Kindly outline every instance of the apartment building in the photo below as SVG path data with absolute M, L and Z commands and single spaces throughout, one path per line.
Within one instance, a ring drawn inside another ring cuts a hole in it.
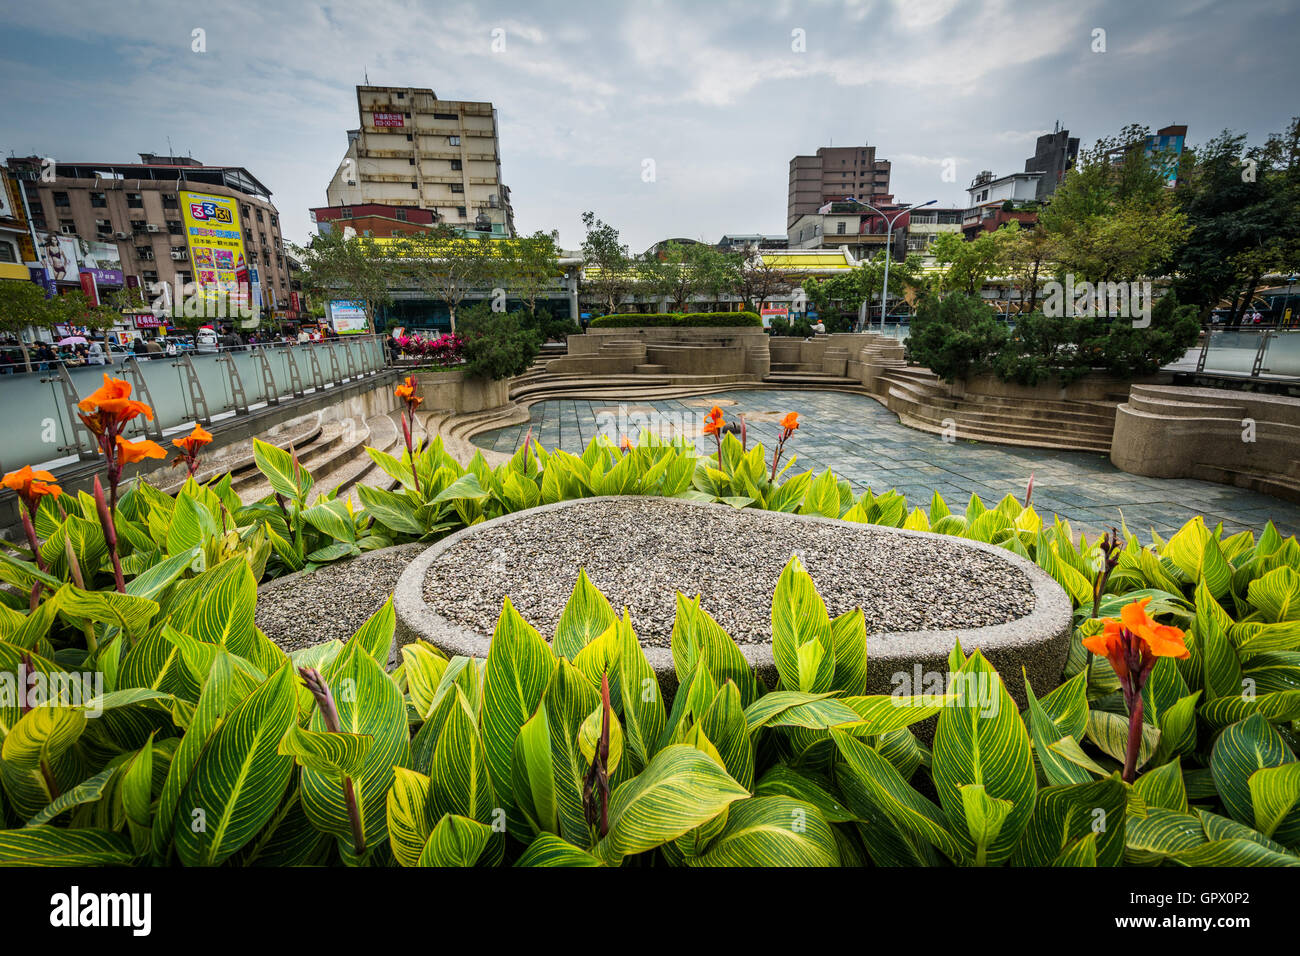
M 790 160 L 789 169 L 787 231 L 803 216 L 813 214 L 826 203 L 853 197 L 879 207 L 893 202 L 890 187 L 890 162 L 877 159 L 875 146 L 863 145 L 850 147 L 821 147 L 812 155 L 797 155 Z
M 1049 198 L 1064 179 L 1065 175 L 1076 164 L 1080 141 L 1078 137 L 1070 137 L 1069 130 L 1061 128 L 1058 122 L 1052 133 L 1039 136 L 1036 142 L 1034 155 L 1025 161 L 1024 171 L 1043 173 L 1036 185 L 1036 200 L 1042 202 Z
M 206 165 L 192 158 L 140 153 L 140 163 L 48 162 L 40 157 L 10 158 L 7 166 L 24 192 L 39 245 L 39 257 L 56 292 L 65 286 L 92 289 L 100 300 L 120 288 L 140 288 L 149 299 L 156 285 L 204 284 L 206 262 L 192 263 L 193 237 L 188 234 L 181 192 L 232 200 L 238 211 L 239 233 L 227 222 L 227 245 L 237 247 L 222 275 L 238 275 L 255 289 L 263 311 L 284 310 L 289 304 L 289 277 L 277 208 L 270 202 L 271 191 L 244 167 Z M 81 275 L 90 274 L 91 285 Z
M 355 207 L 366 205 L 413 207 L 434 212 L 438 222 L 467 231 L 484 232 L 503 237 L 514 237 L 515 230 L 509 190 L 501 181 L 500 156 L 496 111 L 490 102 L 440 100 L 432 89 L 395 87 L 357 86 L 359 128 L 348 131 L 347 152 L 326 189 L 328 207 Z

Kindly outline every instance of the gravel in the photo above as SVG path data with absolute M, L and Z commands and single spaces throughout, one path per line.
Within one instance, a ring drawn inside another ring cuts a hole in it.
M 739 643 L 769 643 L 771 598 L 780 574 L 792 553 L 798 554 L 833 617 L 860 605 L 864 611 L 868 633 L 963 629 L 1006 623 L 1027 616 L 1036 606 L 1029 577 L 996 555 L 938 538 L 907 536 L 863 525 L 797 521 L 767 512 L 705 508 L 662 498 L 587 501 L 562 510 L 542 511 L 477 530 L 451 546 L 430 565 L 422 593 L 432 609 L 447 620 L 490 636 L 507 593 L 522 617 L 550 639 L 581 567 L 617 610 L 626 606 L 643 645 L 669 646 L 678 589 L 691 597 L 702 592 L 702 606 Z
M 279 579 L 259 589 L 255 621 L 271 640 L 288 653 L 335 639 L 347 641 L 392 594 L 397 580 L 410 562 L 427 548 L 428 544 L 413 544 L 384 549 L 362 557 Z

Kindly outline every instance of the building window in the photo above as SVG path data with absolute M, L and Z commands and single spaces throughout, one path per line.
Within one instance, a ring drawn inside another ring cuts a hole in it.
M 395 213 L 396 219 L 400 221 L 407 221 L 407 211 L 404 209 L 397 209 Z
M 76 230 L 75 224 L 73 221 L 65 220 L 60 220 L 60 232 L 66 235 L 76 235 Z
M 448 137 L 448 141 L 449 145 L 456 146 L 460 146 L 461 144 L 460 135 L 453 135 Z
M 406 141 L 411 142 L 413 142 L 413 135 L 411 134 L 406 134 L 405 137 Z
M 170 235 L 183 235 L 183 225 L 181 221 L 177 220 L 167 220 L 167 228 Z
M 452 193 L 464 193 L 464 185 L 461 183 L 453 183 L 450 187 Z
M 434 113 L 433 116 L 435 120 L 444 120 L 455 121 L 459 119 L 458 114 L 448 113 Z
M 146 284 L 152 285 L 158 281 L 158 275 L 156 271 L 150 270 L 144 270 L 142 273 L 142 277 Z
M 405 93 L 400 91 L 396 93 L 396 97 L 399 101 L 405 98 Z
M 17 262 L 16 252 L 13 245 L 7 242 L 0 242 L 0 262 L 13 263 Z
M 138 193 L 127 193 L 127 204 L 129 208 L 143 208 L 143 203 L 142 194 Z
M 270 224 L 273 229 L 278 229 L 278 217 L 273 214 L 270 218 Z
M 413 158 L 408 158 L 408 165 L 414 166 L 415 164 L 415 159 Z
M 256 216 L 256 220 L 259 224 L 264 222 L 263 213 L 261 209 L 255 210 Z
M 96 229 L 98 236 L 105 237 L 111 236 L 113 231 L 111 221 L 107 220 L 96 220 Z
M 844 222 L 841 221 L 837 223 L 836 234 L 844 234 L 846 230 L 846 226 Z
M 459 218 L 463 219 L 467 218 L 467 207 L 463 206 L 459 206 L 457 209 L 457 214 Z
M 66 208 L 70 206 L 69 194 L 66 192 L 53 192 L 54 206 Z
M 414 181 L 410 182 L 411 189 L 418 189 L 418 182 Z
M 351 207 L 340 207 L 339 218 L 345 219 L 349 219 L 353 218 L 353 212 Z
M 450 168 L 454 171 L 458 171 L 462 169 L 462 161 L 458 159 L 450 161 Z
M 174 195 L 162 195 L 162 205 L 164 209 L 175 209 L 179 208 L 178 201 L 178 197 Z
M 103 192 L 90 192 L 90 198 L 91 206 L 95 208 L 106 208 L 107 206 L 106 194 Z
M 192 276 L 190 272 L 181 270 L 176 271 L 176 277 L 182 286 L 186 285 L 192 282 Z

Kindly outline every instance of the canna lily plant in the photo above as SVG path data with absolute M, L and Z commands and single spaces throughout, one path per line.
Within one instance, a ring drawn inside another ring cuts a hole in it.
M 199 462 L 199 453 L 201 449 L 212 442 L 213 436 L 197 422 L 192 432 L 187 436 L 173 440 L 173 445 L 181 449 L 181 453 L 173 458 L 173 466 L 183 463 L 186 467 L 189 477 L 193 478 L 197 471 Z
M 1136 778 L 1136 768 L 1142 736 L 1143 710 L 1142 692 L 1158 660 L 1162 657 L 1185 659 L 1190 656 L 1183 631 L 1173 626 L 1159 624 L 1145 612 L 1151 600 L 1148 596 L 1122 607 L 1120 619 L 1104 618 L 1102 633 L 1083 639 L 1083 645 L 1090 651 L 1109 660 L 1119 680 L 1130 716 L 1127 747 L 1122 778 L 1131 785 Z
M 412 472 L 417 495 L 420 491 L 419 472 L 415 465 L 415 448 L 413 442 L 414 413 L 423 400 L 415 395 L 416 385 L 414 376 L 408 375 L 400 385 L 395 388 L 395 396 L 404 403 L 404 409 L 402 415 L 402 423 L 403 435 L 408 455 L 412 464 Z

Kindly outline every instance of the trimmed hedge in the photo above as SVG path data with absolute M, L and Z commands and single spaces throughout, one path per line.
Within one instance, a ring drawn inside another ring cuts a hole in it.
M 669 313 L 639 314 L 635 313 L 606 315 L 593 319 L 588 327 L 595 328 L 662 327 L 684 328 L 699 327 L 762 327 L 760 316 L 750 311 L 737 312 Z

